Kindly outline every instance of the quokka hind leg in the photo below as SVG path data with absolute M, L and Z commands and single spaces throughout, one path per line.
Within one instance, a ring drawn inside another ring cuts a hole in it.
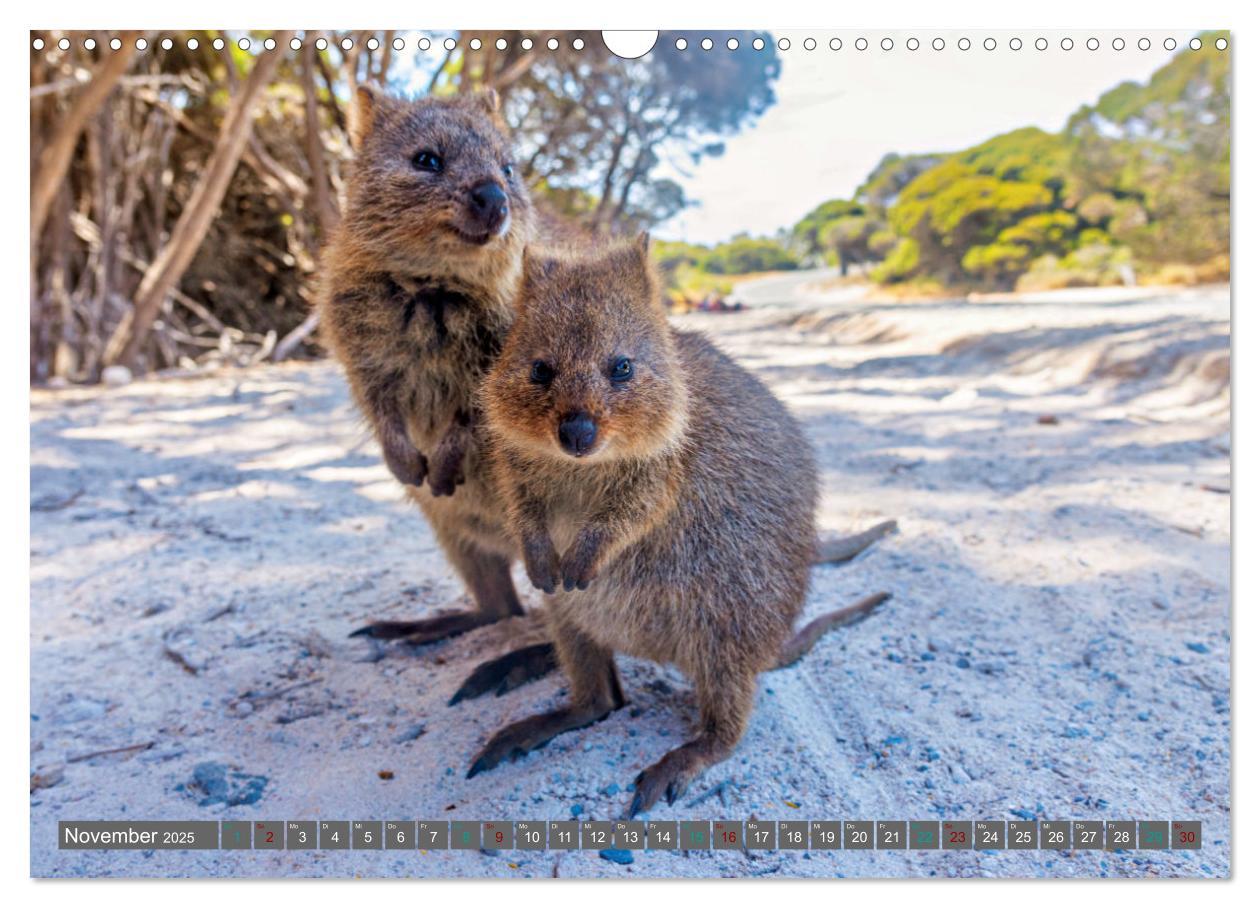
M 450 562 L 467 586 L 476 606 L 475 610 L 443 613 L 430 618 L 407 621 L 383 621 L 370 624 L 353 632 L 350 636 L 365 636 L 387 640 L 400 639 L 411 645 L 421 645 L 461 634 L 506 618 L 525 614 L 511 579 L 510 560 L 500 555 L 457 540 L 443 545 Z
M 601 720 L 626 703 L 611 651 L 598 645 L 574 629 L 566 628 L 558 632 L 556 648 L 557 654 L 570 682 L 570 702 L 567 706 L 512 723 L 499 730 L 472 761 L 466 777 L 471 778 L 496 766 L 508 759 L 514 760 L 542 746 L 561 733 L 590 725 Z
M 627 819 L 649 809 L 663 797 L 669 805 L 685 794 L 692 782 L 709 767 L 727 758 L 744 734 L 754 703 L 757 674 L 752 672 L 744 673 L 730 671 L 697 679 L 697 692 L 701 715 L 699 734 L 692 740 L 668 753 L 656 763 L 639 774 L 634 783 L 635 793 L 626 813 Z
M 477 698 L 491 691 L 500 696 L 546 675 L 555 670 L 557 664 L 554 645 L 548 641 L 525 646 L 479 664 L 466 679 L 447 704 L 452 706 L 464 700 Z

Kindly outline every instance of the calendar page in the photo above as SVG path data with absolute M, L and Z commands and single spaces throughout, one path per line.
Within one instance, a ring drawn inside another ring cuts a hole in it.
M 776 29 L 768 7 L 765 29 L 614 32 L 563 30 L 30 30 L 29 35 L 30 869 L 35 878 L 1229 878 L 1231 866 L 1231 31 L 1132 28 Z

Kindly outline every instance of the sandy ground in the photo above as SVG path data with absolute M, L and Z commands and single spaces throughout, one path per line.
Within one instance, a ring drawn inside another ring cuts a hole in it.
M 901 529 L 849 566 L 815 569 L 809 615 L 884 588 L 896 598 L 871 620 L 826 638 L 799 666 L 764 676 L 752 726 L 733 759 L 711 770 L 677 806 L 654 809 L 651 819 L 1199 819 L 1204 825 L 1202 852 L 784 852 L 640 853 L 626 866 L 586 853 L 58 852 L 57 819 L 608 819 L 621 815 L 635 773 L 684 740 L 694 707 L 686 682 L 673 669 L 622 659 L 630 709 L 470 782 L 462 775 L 481 742 L 504 722 L 559 703 L 563 686 L 556 676 L 506 695 L 447 708 L 445 702 L 474 664 L 503 650 L 528 619 L 414 651 L 346 637 L 367 619 L 413 617 L 458 603 L 461 591 L 421 517 L 406 506 L 357 420 L 337 370 L 325 362 L 31 395 L 31 766 L 46 786 L 31 792 L 31 873 L 40 876 L 962 876 L 1227 876 L 1230 871 L 1230 564 L 1229 297 L 1226 287 L 1172 292 L 1086 291 L 952 303 L 860 303 L 851 290 L 811 292 L 807 276 L 770 287 L 751 312 L 688 317 L 769 382 L 806 422 L 825 473 L 824 530 L 844 533 L 895 516 Z

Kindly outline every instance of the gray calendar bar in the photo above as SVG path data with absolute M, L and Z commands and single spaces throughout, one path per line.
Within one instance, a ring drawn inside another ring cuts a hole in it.
M 893 849 L 991 851 L 1006 850 L 1201 850 L 1203 827 L 1198 820 L 977 820 L 756 820 L 615 821 L 578 820 L 510 820 L 496 821 L 371 820 L 59 821 L 58 848 L 82 850 L 341 850 L 352 852 L 391 850 L 422 853 L 452 849 L 497 851 L 596 850 L 610 849 L 711 851 L 732 850 L 865 851 Z

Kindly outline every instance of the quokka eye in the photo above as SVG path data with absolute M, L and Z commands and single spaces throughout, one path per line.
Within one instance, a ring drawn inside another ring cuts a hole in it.
M 554 370 L 546 363 L 542 361 L 535 361 L 532 365 L 530 373 L 530 379 L 532 383 L 543 385 L 550 383 L 554 376 Z
M 502 172 L 506 178 L 511 179 L 514 173 L 514 167 L 511 163 L 503 164 Z
M 622 383 L 630 380 L 634 374 L 634 369 L 633 364 L 629 358 L 623 357 L 619 357 L 613 362 L 610 374 L 611 380 L 616 383 Z
M 429 149 L 425 149 L 416 153 L 412 161 L 413 165 L 417 170 L 434 173 L 440 173 L 443 168 L 443 162 L 441 156 Z

